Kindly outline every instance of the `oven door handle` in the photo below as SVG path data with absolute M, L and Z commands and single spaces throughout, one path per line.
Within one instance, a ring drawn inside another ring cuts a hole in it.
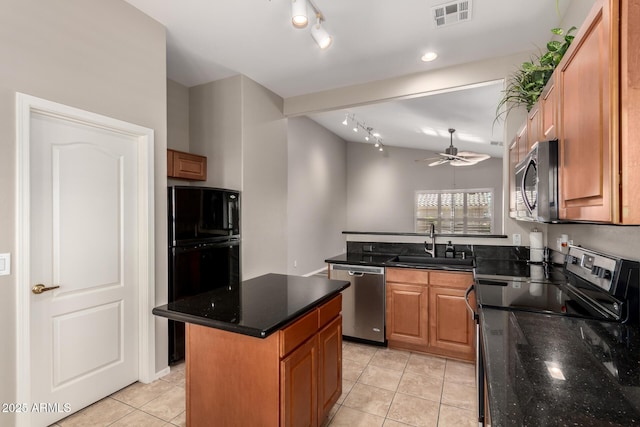
M 478 314 L 474 311 L 469 302 L 469 297 L 471 293 L 471 292 L 475 291 L 475 284 L 472 283 L 468 288 L 465 293 L 465 303 L 467 307 L 471 314 L 473 320 L 476 321 L 478 320 Z

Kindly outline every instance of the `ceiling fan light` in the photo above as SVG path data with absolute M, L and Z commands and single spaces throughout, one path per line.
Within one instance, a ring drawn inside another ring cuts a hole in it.
M 306 0 L 292 0 L 292 23 L 295 28 L 305 28 L 308 24 L 307 8 L 307 4 Z
M 321 27 L 320 19 L 316 24 L 312 26 L 311 31 L 311 35 L 312 37 L 321 49 L 325 49 L 330 46 L 332 42 L 332 38 L 325 29 Z

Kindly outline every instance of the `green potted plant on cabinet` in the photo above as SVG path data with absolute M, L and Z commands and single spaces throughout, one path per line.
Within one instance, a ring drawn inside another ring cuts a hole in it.
M 569 47 L 574 38 L 572 34 L 577 28 L 572 26 L 567 32 L 560 28 L 555 28 L 550 31 L 555 35 L 562 36 L 562 40 L 553 40 L 548 42 L 546 46 L 547 50 L 543 54 L 532 57 L 530 61 L 525 62 L 508 78 L 506 87 L 502 94 L 504 94 L 497 107 L 496 112 L 496 121 L 504 114 L 506 117 L 512 109 L 521 106 L 525 106 L 529 112 L 538 99 L 544 87 Z

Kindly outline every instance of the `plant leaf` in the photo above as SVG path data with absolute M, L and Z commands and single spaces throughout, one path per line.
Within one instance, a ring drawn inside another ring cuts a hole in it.
M 563 35 L 564 32 L 562 28 L 553 28 L 552 30 L 551 28 L 551 32 L 556 35 Z
M 561 48 L 562 44 L 560 41 L 552 40 L 547 43 L 547 47 L 548 51 L 555 52 L 559 50 Z

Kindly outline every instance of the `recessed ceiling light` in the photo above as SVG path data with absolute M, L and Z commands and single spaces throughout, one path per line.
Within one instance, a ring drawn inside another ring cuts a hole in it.
M 421 58 L 422 61 L 425 62 L 429 62 L 434 60 L 438 57 L 437 53 L 433 52 L 426 52 Z

